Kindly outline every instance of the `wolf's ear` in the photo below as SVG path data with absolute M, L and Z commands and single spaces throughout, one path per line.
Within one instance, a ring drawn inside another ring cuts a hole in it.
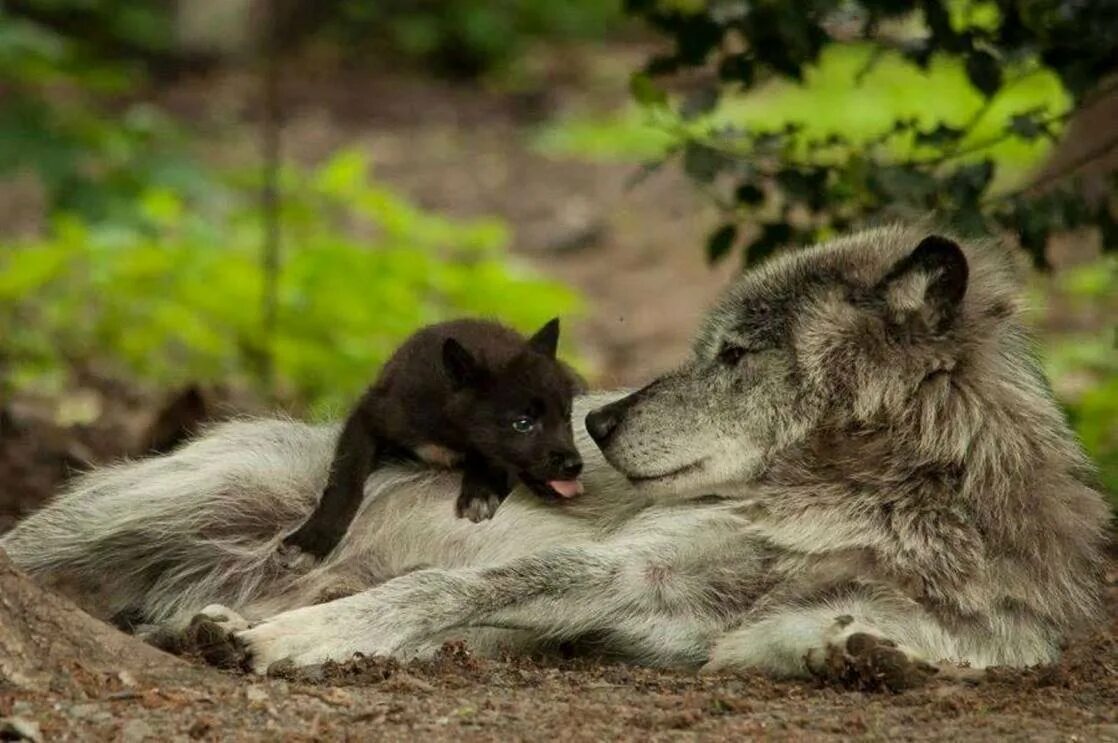
M 443 344 L 442 352 L 443 366 L 449 378 L 456 386 L 465 387 L 476 384 L 482 376 L 482 368 L 472 354 L 456 340 L 448 337 Z
M 559 334 L 559 318 L 554 318 L 549 321 L 529 339 L 529 345 L 545 355 L 553 358 L 556 357 Z
M 968 279 L 968 264 L 961 247 L 950 239 L 936 235 L 930 235 L 922 240 L 909 255 L 899 261 L 878 284 L 877 290 L 892 312 L 904 315 L 919 313 L 924 317 L 929 327 L 937 331 L 944 331 L 955 318 L 966 291 Z

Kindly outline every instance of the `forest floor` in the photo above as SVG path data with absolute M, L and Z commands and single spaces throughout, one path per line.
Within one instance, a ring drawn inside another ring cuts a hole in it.
M 898 694 L 845 690 L 747 675 L 711 676 L 582 662 L 477 659 L 462 647 L 451 647 L 435 662 L 406 665 L 361 659 L 311 679 L 259 679 L 178 664 L 153 679 L 127 671 L 129 658 L 120 657 L 120 670 L 63 662 L 54 683 L 31 690 L 0 686 L 0 725 L 34 723 L 47 740 L 210 740 L 413 739 L 424 740 L 760 738 L 785 739 L 1118 740 L 1118 568 L 1108 573 L 1107 619 L 1097 633 L 1076 640 L 1055 667 L 1022 671 L 992 670 L 974 686 L 935 680 L 923 688 Z M 359 144 L 372 150 L 377 178 L 407 193 L 424 207 L 462 216 L 497 214 L 513 227 L 514 250 L 543 271 L 578 287 L 589 304 L 574 333 L 595 370 L 598 387 L 639 384 L 681 359 L 702 313 L 736 269 L 732 262 L 712 271 L 704 261 L 700 245 L 718 216 L 671 167 L 628 189 L 634 164 L 541 154 L 527 143 L 540 117 L 604 105 L 580 80 L 577 95 L 555 79 L 553 100 L 494 93 L 402 76 L 320 79 L 311 71 L 288 80 L 287 152 L 298 159 L 313 163 L 341 145 Z M 46 500 L 76 469 L 145 451 L 161 400 L 91 374 L 72 403 L 96 406 L 95 422 L 74 425 L 59 418 L 57 400 L 16 399 L 0 410 L 0 532 Z M 235 115 L 250 116 L 252 80 L 233 77 L 184 84 L 161 96 L 170 108 L 204 119 L 206 106 L 224 106 Z M 215 405 L 186 404 L 174 414 L 185 424 L 214 414 Z M 252 408 L 242 401 L 216 400 L 222 413 Z

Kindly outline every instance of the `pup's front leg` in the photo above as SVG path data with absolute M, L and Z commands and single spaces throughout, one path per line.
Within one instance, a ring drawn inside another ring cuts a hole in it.
M 475 458 L 468 458 L 465 464 L 461 488 L 456 504 L 456 513 L 459 518 L 467 518 L 475 523 L 492 518 L 511 490 L 509 475 L 502 469 Z

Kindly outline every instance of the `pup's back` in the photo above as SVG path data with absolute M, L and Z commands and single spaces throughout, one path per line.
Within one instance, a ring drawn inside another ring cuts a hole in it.
M 471 318 L 454 320 L 431 325 L 421 329 L 408 338 L 385 365 L 374 386 L 383 388 L 389 386 L 401 390 L 424 388 L 431 394 L 450 394 L 451 380 L 443 370 L 443 347 L 446 340 L 453 339 L 470 351 L 481 367 L 492 370 L 506 366 L 511 360 L 527 348 L 526 340 L 513 330 L 495 321 Z
M 499 381 L 497 388 L 487 391 L 490 397 L 506 392 L 509 385 L 518 385 L 533 390 L 564 391 L 569 387 L 563 367 L 553 358 L 530 353 L 530 343 L 516 332 L 495 321 L 476 319 L 460 319 L 432 325 L 418 331 L 401 346 L 385 366 L 368 394 L 378 418 L 380 433 L 397 444 L 408 446 L 422 445 L 434 440 L 455 449 L 467 449 L 476 435 L 485 435 L 484 426 L 476 419 L 466 420 L 454 410 L 451 401 L 468 380 L 455 378 L 447 368 L 443 345 L 451 339 L 467 351 L 475 365 L 472 372 Z

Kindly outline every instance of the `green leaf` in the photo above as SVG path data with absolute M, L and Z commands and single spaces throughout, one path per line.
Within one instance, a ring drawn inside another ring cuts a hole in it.
M 717 150 L 704 144 L 692 140 L 687 143 L 684 152 L 684 170 L 689 176 L 702 183 L 710 183 L 722 169 L 728 166 L 729 162 L 726 156 Z
M 915 143 L 922 146 L 937 147 L 943 147 L 944 145 L 953 144 L 961 138 L 965 132 L 960 128 L 954 127 L 941 123 L 930 131 L 918 131 L 915 136 Z
M 50 282 L 63 275 L 68 263 L 77 251 L 71 245 L 60 244 L 28 247 L 20 249 L 6 248 L 10 252 L 6 259 L 0 263 L 0 301 L 15 301 L 27 299 L 41 290 Z
M 763 189 L 753 183 L 747 182 L 739 185 L 735 191 L 735 199 L 740 203 L 751 206 L 755 206 L 759 205 L 765 201 L 766 195 Z
M 798 168 L 786 168 L 776 173 L 776 181 L 787 196 L 794 201 L 804 204 L 810 208 L 817 211 L 825 207 L 827 195 L 826 191 L 827 171 L 821 168 L 802 169 Z
M 719 79 L 726 83 L 739 83 L 746 87 L 752 86 L 755 74 L 753 61 L 746 54 L 734 54 L 726 57 L 721 61 L 718 71 Z
M 791 240 L 793 233 L 792 227 L 788 223 L 782 222 L 768 223 L 763 226 L 761 235 L 750 244 L 746 256 L 746 265 L 755 265 L 769 256 L 779 248 L 784 246 Z
M 1003 72 L 997 59 L 991 54 L 984 50 L 978 49 L 973 51 L 967 56 L 965 67 L 968 78 L 973 86 L 986 97 L 989 98 L 1001 88 L 1003 81 Z
M 675 34 L 678 59 L 684 64 L 693 66 L 703 64 L 709 54 L 721 41 L 723 34 L 723 28 L 700 12 L 705 4 L 704 0 L 685 0 L 694 7 L 695 14 L 680 18 L 677 25 Z
M 644 68 L 644 72 L 650 76 L 654 76 L 668 75 L 677 71 L 681 65 L 680 61 L 675 55 L 656 55 L 649 59 Z
M 653 82 L 648 74 L 639 72 L 633 74 L 630 79 L 630 93 L 637 102 L 646 106 L 661 106 L 667 104 L 667 94 Z
M 709 113 L 716 107 L 719 100 L 719 91 L 717 87 L 710 85 L 700 87 L 686 96 L 680 107 L 680 116 L 685 121 L 690 121 Z
M 980 162 L 966 165 L 960 167 L 946 179 L 944 190 L 950 197 L 955 205 L 975 204 L 979 201 L 992 180 L 995 169 L 993 161 L 987 158 Z
M 1047 127 L 1038 120 L 1035 114 L 1026 113 L 1013 115 L 1007 127 L 1007 131 L 1011 132 L 1017 137 L 1026 141 L 1032 141 L 1049 134 Z
M 737 237 L 737 229 L 735 225 L 731 224 L 726 224 L 721 227 L 710 236 L 707 242 L 706 250 L 708 263 L 715 264 L 719 262 L 727 256 L 731 250 Z
M 928 206 L 939 189 L 939 182 L 927 173 L 912 166 L 896 165 L 878 168 L 870 173 L 867 179 L 867 184 L 872 192 L 885 204 L 893 204 L 898 203 L 919 206 Z
M 317 170 L 314 181 L 315 187 L 331 195 L 346 195 L 355 193 L 365 185 L 369 164 L 368 154 L 360 148 L 348 148 L 339 151 Z

